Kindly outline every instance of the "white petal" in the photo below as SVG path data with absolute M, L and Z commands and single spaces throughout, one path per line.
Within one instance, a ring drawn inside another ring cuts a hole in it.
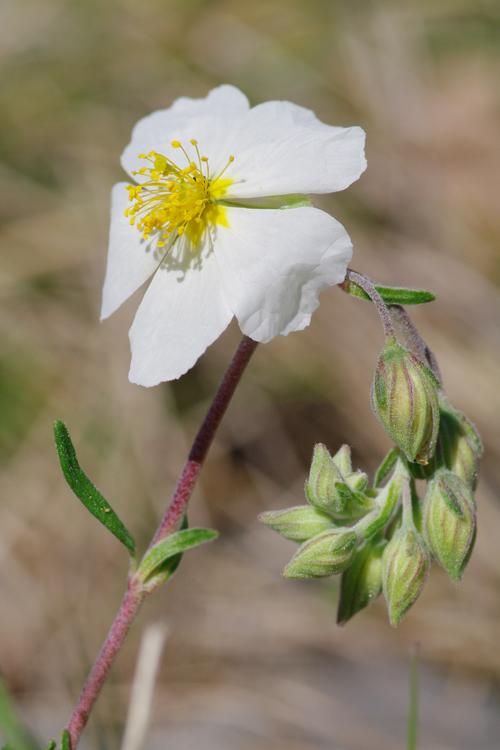
M 102 298 L 101 321 L 110 315 L 151 276 L 161 262 L 165 249 L 160 253 L 154 249 L 153 243 L 145 242 L 136 227 L 130 225 L 129 219 L 124 216 L 124 210 L 129 204 L 126 189 L 126 183 L 119 183 L 113 186 L 111 197 L 111 219 L 107 265 Z
M 327 125 L 319 121 L 313 112 L 291 103 L 278 101 L 265 103 L 250 110 L 240 122 L 238 131 L 232 136 L 228 147 L 236 159 L 227 175 L 237 180 L 229 191 L 230 198 L 247 198 L 295 193 L 325 193 L 343 190 L 359 177 L 366 167 L 366 160 L 364 155 L 365 133 L 360 127 L 341 128 Z
M 328 214 L 318 209 L 309 207 L 278 210 L 263 209 L 226 208 L 229 228 L 218 228 L 214 248 L 223 278 L 225 295 L 245 334 L 258 341 L 265 342 L 278 335 L 305 328 L 319 303 L 318 294 L 326 287 L 343 282 L 352 253 L 352 244 L 343 226 Z
M 171 268 L 170 254 L 155 275 L 139 308 L 130 331 L 132 359 L 129 377 L 130 381 L 145 386 L 152 386 L 161 382 L 178 378 L 191 368 L 205 350 L 226 328 L 233 316 L 222 291 L 222 280 L 214 252 L 203 253 L 201 264 L 197 267 L 198 254 L 189 255 L 189 245 L 186 241 L 182 250 L 184 271 Z M 186 270 L 187 260 L 192 260 L 191 265 Z
M 142 119 L 134 126 L 130 142 L 123 152 L 121 159 L 123 168 L 130 174 L 144 165 L 144 161 L 138 158 L 139 154 L 155 150 L 177 161 L 179 160 L 179 151 L 173 150 L 170 144 L 172 140 L 188 141 L 194 137 L 199 141 L 200 149 L 210 157 L 211 164 L 219 155 L 213 153 L 215 140 L 223 144 L 230 130 L 238 120 L 248 112 L 249 104 L 245 95 L 234 86 L 222 85 L 210 91 L 206 98 L 196 99 L 183 97 L 176 100 L 169 108 L 156 111 Z M 225 161 L 230 152 L 225 151 Z M 181 162 L 184 157 L 181 152 Z M 221 168 L 218 163 L 215 168 Z

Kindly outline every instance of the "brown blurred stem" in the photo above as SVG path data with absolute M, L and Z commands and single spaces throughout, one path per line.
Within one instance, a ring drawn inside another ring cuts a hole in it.
M 228 367 L 202 424 L 197 433 L 176 487 L 160 523 L 149 547 L 177 529 L 184 515 L 205 458 L 217 430 L 239 382 L 258 343 L 244 335 Z M 98 656 L 88 676 L 69 721 L 68 728 L 72 750 L 76 750 L 79 740 L 109 672 L 147 593 L 138 577 L 132 572 L 129 576 L 127 588 L 118 611 Z
M 389 309 L 383 300 L 372 281 L 367 277 L 348 268 L 346 277 L 346 281 L 351 281 L 363 289 L 370 298 L 375 306 L 380 317 L 386 337 L 395 337 L 395 332 Z

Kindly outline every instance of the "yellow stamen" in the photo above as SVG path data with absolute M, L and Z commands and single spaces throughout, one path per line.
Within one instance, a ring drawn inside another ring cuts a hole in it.
M 220 224 L 228 226 L 224 208 L 216 203 L 222 198 L 233 181 L 227 178 L 221 179 L 229 166 L 234 160 L 234 156 L 230 156 L 225 166 L 214 178 L 210 178 L 208 158 L 200 153 L 196 139 L 191 139 L 190 144 L 195 148 L 194 161 L 179 140 L 171 140 L 171 147 L 182 150 L 187 162 L 187 166 L 181 167 L 164 155 L 154 151 L 139 156 L 149 162 L 149 166 L 144 166 L 133 173 L 146 177 L 145 181 L 137 185 L 127 185 L 130 204 L 124 212 L 131 225 L 135 225 L 145 240 L 155 235 L 158 247 L 164 246 L 171 237 L 186 235 L 194 245 L 198 245 L 208 225 Z

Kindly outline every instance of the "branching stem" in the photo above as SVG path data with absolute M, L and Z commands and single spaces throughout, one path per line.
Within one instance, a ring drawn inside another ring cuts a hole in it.
M 372 281 L 365 276 L 356 272 L 351 269 L 348 269 L 346 278 L 356 284 L 363 289 L 370 298 L 375 306 L 380 317 L 386 337 L 395 337 L 395 331 L 389 310 Z
M 184 515 L 205 458 L 217 430 L 239 382 L 258 343 L 244 335 L 226 371 L 204 420 L 193 442 L 189 455 L 163 517 L 149 547 L 177 529 Z M 76 750 L 79 740 L 88 720 L 89 716 L 129 630 L 138 613 L 146 593 L 138 578 L 132 572 L 128 581 L 128 585 L 120 606 L 99 654 L 88 676 L 72 714 L 68 726 L 70 736 L 71 750 Z

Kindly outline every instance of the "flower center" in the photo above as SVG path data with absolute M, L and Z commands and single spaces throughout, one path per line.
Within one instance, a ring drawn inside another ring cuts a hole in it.
M 218 224 L 227 225 L 224 207 L 216 203 L 224 194 L 233 181 L 222 177 L 235 156 L 229 156 L 227 163 L 219 173 L 211 176 L 208 157 L 201 155 L 197 141 L 191 138 L 190 143 L 193 148 L 194 160 L 180 141 L 174 140 L 171 145 L 182 152 L 187 162 L 183 168 L 167 157 L 155 151 L 138 155 L 149 163 L 133 173 L 147 178 L 138 185 L 127 185 L 130 204 L 126 209 L 125 214 L 141 233 L 144 239 L 148 239 L 151 235 L 157 235 L 157 247 L 163 247 L 168 240 L 185 234 L 195 246 L 199 243 L 208 224 Z

